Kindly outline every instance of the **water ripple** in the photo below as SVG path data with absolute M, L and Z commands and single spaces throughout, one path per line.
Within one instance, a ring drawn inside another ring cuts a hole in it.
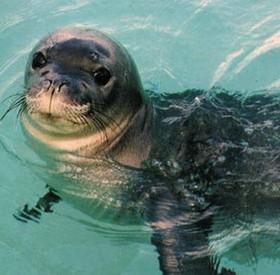
M 234 60 L 244 53 L 244 49 L 242 47 L 241 49 L 233 52 L 228 55 L 225 59 L 218 67 L 214 74 L 213 80 L 212 81 L 210 87 L 214 86 L 224 75 L 227 71 L 228 69 L 231 65 Z
M 65 13 L 66 12 L 78 10 L 82 8 L 91 3 L 91 1 L 87 0 L 76 0 L 74 1 L 69 1 L 71 2 L 67 5 L 62 5 L 59 7 L 57 9 L 53 14 Z
M 0 32 L 3 32 L 8 29 L 14 26 L 23 22 L 24 22 L 25 18 L 24 16 L 18 14 L 14 14 L 6 17 L 4 19 L 0 24 Z
M 14 53 L 13 54 L 11 57 L 7 58 L 5 62 L 0 65 L 0 76 L 4 74 L 9 68 L 15 65 L 18 61 L 20 59 L 26 55 L 26 54 L 30 52 L 31 48 L 37 43 L 37 40 L 33 40 L 28 43 L 28 44 L 25 48 L 21 48 L 18 52 Z
M 260 46 L 256 48 L 244 58 L 244 60 L 239 64 L 235 70 L 235 74 L 238 74 L 253 61 L 261 55 L 266 53 L 270 51 L 280 47 L 280 31 L 278 31 L 264 41 L 261 46 Z

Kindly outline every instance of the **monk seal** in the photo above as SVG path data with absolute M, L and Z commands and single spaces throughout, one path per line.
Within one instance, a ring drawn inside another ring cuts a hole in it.
M 34 47 L 27 64 L 25 78 L 25 92 L 10 108 L 20 106 L 20 112 L 25 129 L 36 140 L 57 152 L 62 159 L 69 162 L 73 160 L 69 155 L 75 155 L 74 161 L 79 164 L 88 159 L 104 156 L 115 161 L 122 166 L 108 172 L 113 166 L 113 162 L 97 164 L 92 171 L 101 183 L 104 193 L 109 185 L 113 183 L 117 175 L 125 178 L 122 185 L 115 184 L 112 194 L 123 188 L 125 200 L 131 194 L 139 192 L 144 199 L 143 216 L 153 229 L 152 243 L 156 246 L 159 256 L 160 268 L 164 274 L 194 274 L 198 275 L 221 274 L 236 274 L 232 271 L 224 268 L 218 271 L 219 261 L 208 252 L 208 237 L 217 207 L 222 207 L 230 218 L 240 212 L 256 209 L 267 198 L 271 205 L 272 197 L 279 203 L 279 133 L 279 120 L 278 113 L 274 110 L 279 110 L 279 102 L 272 96 L 262 95 L 240 100 L 240 95 L 231 95 L 222 90 L 205 95 L 205 91 L 193 90 L 178 94 L 151 96 L 152 102 L 144 91 L 135 64 L 125 48 L 104 34 L 96 30 L 77 28 L 64 28 L 53 33 L 42 40 Z M 59 200 L 56 191 L 52 190 L 39 200 L 34 209 L 24 208 L 24 214 L 37 215 L 39 209 L 50 212 L 50 204 Z M 143 168 L 148 167 L 149 176 L 140 177 L 142 169 L 124 169 L 128 166 L 134 168 Z M 131 188 L 126 188 L 135 175 L 140 178 L 141 185 L 137 183 Z
M 23 122 L 28 132 L 38 140 L 57 150 L 75 153 L 82 156 L 92 156 L 99 153 L 108 154 L 117 161 L 125 165 L 136 167 L 140 167 L 141 162 L 148 157 L 152 143 L 151 132 L 153 121 L 153 109 L 149 99 L 145 96 L 138 72 L 133 60 L 125 48 L 120 44 L 99 31 L 75 27 L 58 30 L 40 41 L 33 49 L 28 60 L 25 75 L 25 101 L 22 106 Z
M 65 161 L 73 161 L 73 154 L 75 158 L 74 162 L 82 165 L 84 160 L 102 156 L 106 156 L 122 165 L 140 169 L 143 163 L 148 159 L 152 148 L 155 116 L 153 106 L 150 99 L 144 92 L 139 75 L 133 60 L 125 48 L 117 42 L 98 30 L 71 27 L 58 30 L 44 38 L 34 47 L 27 62 L 25 76 L 25 91 L 20 100 L 21 104 L 19 110 L 26 133 L 34 139 L 48 148 L 57 152 L 56 156 Z M 144 216 L 154 230 L 153 244 L 155 244 L 160 255 L 161 270 L 166 274 L 181 273 L 192 271 L 196 274 L 209 274 L 210 270 L 218 274 L 216 265 L 209 256 L 194 261 L 190 258 L 182 265 L 176 254 L 185 253 L 193 242 L 207 242 L 204 234 L 192 235 L 191 243 L 184 233 L 181 238 L 178 230 L 178 241 L 185 239 L 187 245 L 180 248 L 176 245 L 166 247 L 166 243 L 173 241 L 175 230 L 172 224 L 177 225 L 178 212 L 185 212 L 177 203 L 174 194 L 170 193 L 168 188 L 156 187 L 152 190 L 143 193 L 152 193 L 144 208 Z M 94 165 L 92 185 L 97 180 L 104 184 L 104 178 L 111 183 L 117 178 L 123 179 L 121 184 L 119 180 L 116 188 L 107 183 L 101 193 L 114 193 L 114 198 L 122 187 L 125 191 L 126 201 L 131 194 L 138 193 L 139 184 L 129 189 L 132 171 L 116 169 L 112 172 L 108 172 L 111 168 L 106 164 Z M 34 209 L 23 208 L 24 215 L 33 215 L 38 216 L 38 208 L 49 212 L 51 203 L 58 202 L 59 198 L 52 188 L 38 203 Z M 145 179 L 150 185 L 147 189 L 151 188 L 153 184 Z

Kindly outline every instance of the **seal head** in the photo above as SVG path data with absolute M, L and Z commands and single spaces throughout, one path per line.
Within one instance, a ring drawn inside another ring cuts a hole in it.
M 98 30 L 74 27 L 61 29 L 42 39 L 31 52 L 26 68 L 25 79 L 25 101 L 23 105 L 23 122 L 27 132 L 41 142 L 58 150 L 75 153 L 82 156 L 90 157 L 99 153 L 105 153 L 110 155 L 116 160 L 126 165 L 137 167 L 148 157 L 151 145 L 151 131 L 153 111 L 149 99 L 145 97 L 139 74 L 132 58 L 124 47 Z

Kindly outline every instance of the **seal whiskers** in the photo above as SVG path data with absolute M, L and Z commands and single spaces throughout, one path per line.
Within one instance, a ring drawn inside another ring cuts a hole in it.
M 20 107 L 18 114 L 19 115 L 23 110 L 23 109 L 27 107 L 25 104 L 25 94 L 15 94 L 6 98 L 2 103 L 10 98 L 17 97 L 9 106 L 8 108 L 0 118 L 0 122 L 1 121 L 6 117 L 9 112 Z

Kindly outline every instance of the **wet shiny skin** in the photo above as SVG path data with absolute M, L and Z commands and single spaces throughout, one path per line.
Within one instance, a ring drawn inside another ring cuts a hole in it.
M 151 130 L 153 122 L 153 113 L 151 105 L 145 97 L 138 73 L 133 61 L 124 47 L 97 30 L 78 28 L 66 28 L 55 32 L 40 41 L 31 53 L 27 64 L 25 80 L 26 92 L 26 100 L 24 108 L 24 124 L 31 135 L 47 145 L 59 150 L 74 152 L 83 156 L 91 157 L 100 151 L 107 153 L 120 162 L 124 164 L 136 167 L 140 167 L 142 161 L 147 159 L 151 145 Z

